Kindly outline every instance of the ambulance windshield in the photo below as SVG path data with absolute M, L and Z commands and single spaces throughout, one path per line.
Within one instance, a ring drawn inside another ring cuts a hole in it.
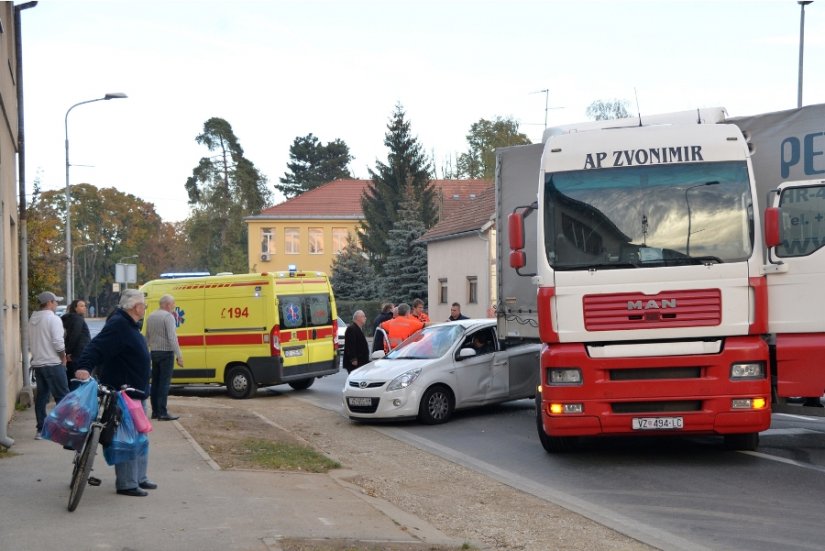
M 746 162 L 692 163 L 599 169 L 546 174 L 543 198 L 545 205 L 544 233 L 548 261 L 555 270 L 667 266 L 741 261 L 750 257 L 753 246 L 753 207 Z

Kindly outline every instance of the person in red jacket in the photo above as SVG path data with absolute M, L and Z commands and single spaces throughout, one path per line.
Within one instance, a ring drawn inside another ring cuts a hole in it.
M 387 335 L 384 348 L 386 353 L 395 348 L 408 337 L 425 326 L 418 318 L 416 318 L 410 315 L 410 306 L 405 303 L 398 304 L 398 316 L 382 323 L 381 327 Z

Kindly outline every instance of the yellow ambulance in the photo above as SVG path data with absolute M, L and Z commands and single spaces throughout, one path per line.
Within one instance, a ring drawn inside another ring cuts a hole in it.
M 257 388 L 286 383 L 296 390 L 308 389 L 316 378 L 336 373 L 339 368 L 335 301 L 328 277 L 323 272 L 302 272 L 291 270 L 286 272 L 273 272 L 159 279 L 147 282 L 140 288 L 147 298 L 147 313 L 159 308 L 159 297 L 168 294 L 174 297 L 178 340 L 182 351 L 184 368 L 175 365 L 171 384 L 224 384 L 232 398 L 248 398 L 254 395 Z

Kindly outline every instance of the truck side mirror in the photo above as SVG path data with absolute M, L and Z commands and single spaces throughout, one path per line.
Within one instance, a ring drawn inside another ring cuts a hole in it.
M 765 209 L 764 216 L 765 240 L 766 246 L 770 248 L 775 247 L 781 244 L 780 231 L 780 226 L 781 212 L 779 208 L 775 207 L 769 207 Z
M 516 250 L 510 252 L 509 261 L 511 267 L 517 270 L 523 268 L 526 264 L 526 256 L 523 250 L 514 251 Z
M 508 221 L 509 243 L 510 249 L 514 251 L 522 250 L 525 246 L 524 233 L 524 219 L 521 212 L 514 212 L 508 215 Z

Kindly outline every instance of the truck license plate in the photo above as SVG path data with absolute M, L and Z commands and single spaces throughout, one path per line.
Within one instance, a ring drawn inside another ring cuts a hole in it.
M 644 418 L 632 418 L 632 428 L 635 430 L 676 430 L 683 429 L 683 417 L 646 417 Z
M 302 349 L 286 349 L 284 352 L 285 357 L 301 357 L 303 352 Z
M 348 404 L 351 406 L 372 406 L 372 398 L 366 397 L 348 397 Z

